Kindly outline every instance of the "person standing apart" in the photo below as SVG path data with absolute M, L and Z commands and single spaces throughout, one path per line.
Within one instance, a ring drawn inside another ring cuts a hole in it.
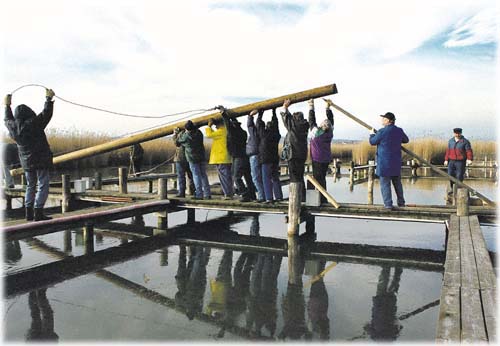
M 472 163 L 473 157 L 473 153 L 472 148 L 470 143 L 462 134 L 462 128 L 453 128 L 454 136 L 449 140 L 445 155 L 444 164 L 446 166 L 448 166 L 448 174 L 454 177 L 460 181 L 463 181 L 466 167 Z M 453 188 L 454 183 L 450 181 L 451 188 Z
M 383 198 L 384 208 L 393 209 L 393 205 L 391 189 L 391 181 L 393 183 L 397 198 L 397 204 L 400 208 L 405 206 L 405 202 L 401 180 L 401 143 L 409 143 L 409 139 L 402 129 L 395 125 L 395 115 L 388 111 L 385 115 L 380 115 L 383 127 L 377 131 L 373 128 L 370 135 L 369 144 L 377 146 L 376 155 L 376 173 L 379 177 L 382 197 Z
M 186 194 L 186 175 L 189 188 L 187 193 L 194 195 L 195 193 L 195 187 L 192 173 L 190 168 L 189 163 L 186 158 L 185 151 L 184 147 L 177 141 L 185 131 L 184 129 L 182 130 L 178 127 L 174 129 L 173 140 L 176 146 L 176 151 L 174 156 L 174 160 L 176 167 L 178 188 L 178 192 L 175 197 L 185 198 Z
M 232 159 L 227 148 L 227 130 L 221 119 L 209 119 L 208 126 L 205 131 L 206 137 L 213 140 L 210 153 L 209 164 L 215 164 L 217 167 L 218 175 L 224 195 L 224 199 L 232 199 L 234 193 L 231 166 Z M 211 127 L 215 125 L 216 129 L 214 131 Z
M 311 138 L 310 141 L 310 150 L 313 172 L 313 176 L 326 191 L 326 176 L 328 169 L 328 167 L 332 159 L 331 150 L 331 143 L 333 136 L 333 128 L 334 120 L 333 113 L 330 108 L 331 104 L 331 100 L 325 99 L 326 104 L 326 119 L 322 121 L 320 125 L 318 126 L 316 121 L 313 98 L 308 102 L 310 107 L 309 114 L 309 122 Z M 326 203 L 326 198 L 321 194 L 321 201 Z
M 53 165 L 53 154 L 50 148 L 46 135 L 44 131 L 51 119 L 53 114 L 53 103 L 52 98 L 56 95 L 52 89 L 46 89 L 46 100 L 43 111 L 38 115 L 29 107 L 23 104 L 19 105 L 15 108 L 14 114 L 12 113 L 11 104 L 12 95 L 8 94 L 5 98 L 5 117 L 4 121 L 11 138 L 15 141 L 17 145 L 22 168 L 24 169 L 27 183 L 25 198 L 25 215 L 27 221 L 39 221 L 52 219 L 44 214 L 43 209 L 49 194 L 49 183 L 50 177 L 49 172 Z
M 191 120 L 188 120 L 185 125 L 186 131 L 176 141 L 185 148 L 185 154 L 190 167 L 195 185 L 195 195 L 194 199 L 211 199 L 211 193 L 207 175 L 206 172 L 205 151 L 203 143 L 203 133 L 195 126 Z

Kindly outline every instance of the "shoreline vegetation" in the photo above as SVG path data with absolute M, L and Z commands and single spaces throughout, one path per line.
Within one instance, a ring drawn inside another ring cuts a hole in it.
M 55 156 L 104 143 L 116 139 L 108 134 L 86 131 L 70 130 L 72 131 L 48 130 L 47 136 L 52 150 Z M 357 164 L 366 164 L 368 160 L 373 160 L 375 156 L 375 147 L 370 145 L 367 141 L 360 141 L 332 142 L 332 151 L 333 157 L 339 159 L 344 163 L 353 161 Z M 97 168 L 123 165 L 128 167 L 129 161 L 129 148 L 127 147 L 100 155 L 59 165 L 62 168 Z M 429 137 L 425 138 L 410 139 L 410 143 L 405 145 L 405 147 L 434 164 L 439 164 L 443 163 L 448 138 L 442 139 Z M 175 145 L 170 136 L 142 143 L 145 152 L 143 164 L 147 166 L 153 166 L 164 162 L 168 159 L 172 160 L 175 153 Z M 476 140 L 471 142 L 474 153 L 475 161 L 497 160 L 497 145 L 495 141 Z M 211 140 L 205 139 L 205 147 L 208 157 L 210 152 Z M 403 162 L 412 159 L 403 153 Z

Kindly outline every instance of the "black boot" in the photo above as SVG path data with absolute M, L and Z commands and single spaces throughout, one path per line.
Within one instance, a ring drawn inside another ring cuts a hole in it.
M 33 221 L 34 217 L 34 211 L 33 207 L 26 207 L 25 210 L 26 221 Z
M 53 218 L 48 216 L 44 215 L 43 210 L 43 208 L 35 208 L 34 211 L 34 221 L 40 221 L 49 220 Z

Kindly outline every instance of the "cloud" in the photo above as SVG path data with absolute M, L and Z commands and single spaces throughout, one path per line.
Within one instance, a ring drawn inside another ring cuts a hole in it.
M 499 32 L 498 19 L 500 16 L 500 12 L 497 7 L 492 10 L 491 8 L 485 9 L 481 11 L 464 22 L 458 23 L 455 28 L 450 34 L 450 38 L 445 43 L 445 47 L 461 47 L 479 44 L 485 44 L 497 42 Z

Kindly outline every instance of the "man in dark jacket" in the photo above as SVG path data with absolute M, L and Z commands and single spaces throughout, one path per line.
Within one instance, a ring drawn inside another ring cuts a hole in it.
M 470 143 L 462 134 L 462 128 L 453 128 L 454 137 L 449 140 L 445 155 L 444 165 L 448 167 L 448 174 L 454 177 L 460 181 L 463 181 L 465 172 L 466 166 L 471 164 L 473 159 L 473 153 L 472 148 Z M 454 183 L 450 180 L 450 184 L 452 188 Z
M 132 146 L 129 149 L 130 164 L 132 167 L 135 176 L 139 176 L 140 174 L 143 161 L 144 157 L 144 150 L 140 143 L 137 143 Z
M 179 127 L 174 130 L 173 140 L 176 146 L 176 150 L 174 160 L 176 166 L 178 190 L 176 197 L 180 197 L 182 198 L 186 196 L 186 177 L 187 175 L 188 187 L 188 193 L 194 194 L 196 189 L 194 184 L 193 177 L 192 173 L 190 169 L 189 163 L 186 158 L 185 151 L 184 147 L 176 140 L 181 137 L 185 130 L 181 130 Z
M 405 206 L 405 202 L 401 180 L 401 144 L 410 142 L 408 138 L 401 128 L 395 126 L 395 115 L 388 111 L 385 115 L 380 115 L 383 127 L 376 132 L 373 128 L 369 140 L 370 145 L 377 145 L 376 155 L 377 159 L 376 174 L 379 175 L 381 191 L 385 208 L 392 209 L 393 205 L 391 189 L 391 180 L 395 189 L 397 197 L 397 204 L 401 207 Z
M 247 202 L 256 199 L 255 188 L 253 184 L 250 169 L 250 163 L 246 151 L 247 133 L 241 128 L 241 124 L 237 119 L 229 117 L 226 109 L 222 106 L 217 107 L 220 111 L 227 130 L 227 142 L 228 150 L 232 158 L 232 165 L 233 179 L 235 186 L 236 193 L 241 194 L 241 202 Z M 244 184 L 242 178 L 246 179 Z
M 186 122 L 185 127 L 186 131 L 177 139 L 177 143 L 181 144 L 184 147 L 186 158 L 189 163 L 195 185 L 195 199 L 211 199 L 211 193 L 207 175 L 206 172 L 206 166 L 205 151 L 203 143 L 203 133 L 195 126 L 191 120 Z
M 265 125 L 262 117 L 263 113 L 261 111 L 259 114 L 256 125 L 260 139 L 259 148 L 259 160 L 262 167 L 262 177 L 266 203 L 270 203 L 273 202 L 273 191 L 275 200 L 282 200 L 283 198 L 279 176 L 279 164 L 278 145 L 281 136 L 279 132 L 278 120 L 276 115 L 276 111 L 274 108 L 273 111 L 272 120 Z
M 263 202 L 265 200 L 265 196 L 262 178 L 261 165 L 259 161 L 259 146 L 260 140 L 257 129 L 254 122 L 254 115 L 258 113 L 261 118 L 262 114 L 262 111 L 252 110 L 249 115 L 247 119 L 247 124 L 248 138 L 246 146 L 246 153 L 249 158 L 252 180 L 257 192 L 257 198 L 259 202 Z
M 26 214 L 26 220 L 29 221 L 33 220 L 38 221 L 52 219 L 44 215 L 43 208 L 48 197 L 49 189 L 49 171 L 52 166 L 53 155 L 46 137 L 44 130 L 52 118 L 53 110 L 53 103 L 52 99 L 55 94 L 51 89 L 46 89 L 46 99 L 44 110 L 37 116 L 30 107 L 23 104 L 17 106 L 13 115 L 11 107 L 11 96 L 10 94 L 5 97 L 5 124 L 11 137 L 17 144 L 22 168 L 24 169 L 27 183 L 25 198 Z
M 282 119 L 285 127 L 288 131 L 285 141 L 289 145 L 288 162 L 290 178 L 290 182 L 297 182 L 301 183 L 301 191 L 302 199 L 305 199 L 304 168 L 305 162 L 307 158 L 307 136 L 309 128 L 309 124 L 307 120 L 305 120 L 302 112 L 294 112 L 293 115 L 289 112 L 288 108 L 292 102 L 288 99 L 283 103 L 284 112 L 281 112 Z

